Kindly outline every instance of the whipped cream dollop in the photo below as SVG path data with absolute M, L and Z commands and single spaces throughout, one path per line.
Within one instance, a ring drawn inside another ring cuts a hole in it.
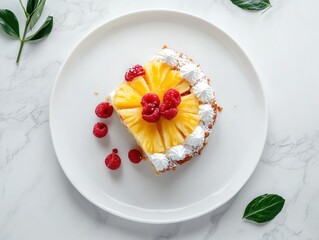
M 153 60 L 166 63 L 167 64 L 172 66 L 176 66 L 178 63 L 179 54 L 171 49 L 166 48 L 157 53 L 153 59 Z
M 178 161 L 184 159 L 186 156 L 191 154 L 191 151 L 187 149 L 182 145 L 178 145 L 169 149 L 166 154 L 167 154 L 168 158 L 172 160 L 173 161 Z
M 170 161 L 167 157 L 166 154 L 159 153 L 155 153 L 153 154 L 148 156 L 149 159 L 153 164 L 156 169 L 157 172 L 166 170 L 169 166 L 170 165 Z
M 205 138 L 205 133 L 202 127 L 200 126 L 198 126 L 194 129 L 193 133 L 188 136 L 185 140 L 185 145 L 186 145 L 194 149 L 199 148 L 197 149 L 201 148 L 204 142 Z
M 187 63 L 181 67 L 180 70 L 180 74 L 182 77 L 183 78 L 189 81 L 190 84 L 193 85 L 197 83 L 199 81 L 204 77 L 204 74 L 198 66 L 193 63 Z
M 213 109 L 211 105 L 209 104 L 200 104 L 199 107 L 199 115 L 202 122 L 206 125 L 210 124 L 213 120 L 213 118 L 215 114 Z
M 193 91 L 197 98 L 201 100 L 204 104 L 205 103 L 209 102 L 213 100 L 213 90 L 211 86 L 205 81 L 200 81 L 202 82 L 198 82 L 193 88 Z

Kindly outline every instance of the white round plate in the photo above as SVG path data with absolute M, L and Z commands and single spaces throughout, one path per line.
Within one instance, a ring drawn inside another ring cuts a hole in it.
M 261 155 L 266 137 L 267 123 L 267 112 L 262 88 L 255 70 L 247 57 L 235 41 L 214 25 L 202 19 L 185 13 L 162 10 L 149 10 L 133 13 L 113 19 L 94 30 L 77 45 L 64 64 L 57 79 L 52 93 L 50 109 L 50 126 L 54 147 L 61 166 L 65 173 L 76 189 L 90 201 L 106 211 L 131 220 L 150 223 L 167 223 L 183 221 L 197 217 L 217 208 L 232 198 L 243 186 L 254 170 Z M 148 61 L 164 44 L 191 57 L 211 79 L 219 103 L 224 109 L 219 115 L 208 144 L 201 155 L 172 171 L 156 176 L 149 162 L 144 162 L 134 165 L 127 159 L 128 150 L 137 146 L 127 130 L 120 122 L 116 114 L 107 120 L 109 131 L 107 137 L 100 139 L 95 138 L 92 133 L 93 125 L 100 120 L 95 115 L 94 111 L 97 104 L 104 101 L 106 96 L 122 82 L 125 72 L 130 66 Z M 114 148 L 118 148 L 122 161 L 121 168 L 113 172 L 105 167 L 104 159 Z

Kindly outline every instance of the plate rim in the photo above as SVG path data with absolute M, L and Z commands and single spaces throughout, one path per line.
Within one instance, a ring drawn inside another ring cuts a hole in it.
M 149 8 L 147 9 L 137 10 L 118 15 L 104 21 L 86 33 L 73 47 L 66 56 L 55 78 L 51 91 L 49 105 L 49 123 L 50 135 L 54 151 L 60 166 L 68 180 L 77 191 L 91 203 L 103 210 L 116 216 L 135 222 L 151 224 L 163 224 L 176 223 L 194 219 L 214 211 L 221 207 L 235 197 L 239 192 L 247 183 L 255 171 L 261 156 L 266 142 L 268 130 L 268 107 L 262 82 L 260 81 L 260 77 L 255 67 L 250 59 L 239 43 L 230 35 L 210 21 L 198 15 L 184 11 L 160 8 Z M 177 14 L 181 16 L 194 18 L 214 27 L 230 40 L 245 58 L 251 69 L 255 75 L 261 92 L 261 97 L 263 101 L 264 115 L 265 114 L 263 135 L 261 137 L 263 143 L 259 155 L 258 153 L 259 159 L 255 163 L 250 174 L 244 182 L 242 186 L 235 191 L 218 204 L 197 213 L 191 214 L 185 217 L 174 218 L 172 219 L 153 220 L 146 218 L 136 217 L 114 210 L 95 201 L 77 187 L 69 177 L 66 170 L 63 166 L 56 150 L 56 144 L 53 135 L 53 129 L 51 121 L 51 117 L 53 116 L 53 99 L 58 81 L 68 61 L 72 55 L 81 44 L 83 42 L 92 34 L 105 26 L 123 18 L 136 15 L 152 13 L 151 12 Z

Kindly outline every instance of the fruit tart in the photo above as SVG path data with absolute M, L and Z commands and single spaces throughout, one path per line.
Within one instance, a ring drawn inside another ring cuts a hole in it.
M 137 65 L 129 69 L 125 75 L 125 79 L 116 90 L 112 92 L 108 98 L 115 110 L 118 114 L 122 122 L 133 136 L 144 153 L 144 158 L 150 161 L 154 168 L 157 174 L 171 170 L 175 170 L 176 167 L 188 161 L 201 152 L 206 144 L 217 116 L 218 106 L 216 102 L 210 79 L 206 76 L 198 65 L 194 63 L 192 59 L 182 53 L 179 53 L 171 49 L 165 47 L 150 60 L 143 65 Z

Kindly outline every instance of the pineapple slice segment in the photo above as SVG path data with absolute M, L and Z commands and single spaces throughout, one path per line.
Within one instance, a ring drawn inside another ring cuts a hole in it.
M 189 136 L 194 130 L 196 126 L 198 126 L 200 120 L 198 115 L 196 114 L 179 111 L 176 117 L 171 120 L 176 126 L 183 134 L 185 138 Z
M 158 130 L 157 125 L 157 124 L 150 123 L 143 120 L 137 124 L 130 128 L 131 131 L 138 142 L 143 149 L 150 153 L 162 153 L 166 151 L 165 146 L 163 142 L 163 140 Z
M 199 102 L 195 95 L 196 94 L 191 93 L 187 95 L 181 97 L 181 102 L 179 106 L 178 107 L 178 111 L 180 111 L 194 114 L 198 114 L 199 110 Z
M 114 101 L 113 104 L 117 109 L 128 108 L 133 108 L 140 107 L 141 105 L 141 100 L 142 96 L 133 89 L 132 87 L 125 83 L 124 83 L 122 84 L 121 84 L 114 97 Z
M 184 81 L 174 87 L 174 89 L 175 89 L 181 93 L 179 94 L 183 94 L 190 90 L 190 85 L 185 79 Z
M 161 118 L 159 123 L 160 127 L 160 133 L 163 139 L 166 149 L 168 149 L 172 147 L 180 144 L 184 142 L 184 137 L 183 135 L 173 122 L 164 118 Z
M 139 123 L 143 120 L 142 117 L 142 107 L 139 107 L 137 108 L 119 109 L 118 112 L 121 117 L 122 120 L 128 128 L 130 128 Z
M 150 123 L 143 120 L 142 115 L 142 107 L 137 108 L 121 109 L 118 112 L 122 119 L 122 120 L 129 130 L 133 135 L 142 147 L 145 150 L 150 153 L 165 152 L 165 146 L 162 138 L 159 132 L 156 124 Z
M 170 71 L 172 67 L 166 64 L 158 62 L 147 62 L 143 67 L 145 71 L 145 79 L 150 89 L 150 93 L 151 92 L 158 94 L 158 92 L 161 88 L 161 85 L 164 80 L 165 80 L 166 76 Z
M 180 94 L 182 94 L 190 90 L 190 86 L 189 82 L 188 82 L 180 76 L 179 72 L 174 70 L 171 70 L 166 76 L 166 78 L 165 78 L 157 92 L 158 95 L 160 99 L 162 99 L 165 92 L 169 89 L 173 88 L 180 92 Z
M 145 94 L 150 92 L 150 90 L 145 80 L 142 76 L 141 76 L 134 78 L 134 81 L 130 81 L 126 83 L 135 90 L 139 95 L 144 96 Z

